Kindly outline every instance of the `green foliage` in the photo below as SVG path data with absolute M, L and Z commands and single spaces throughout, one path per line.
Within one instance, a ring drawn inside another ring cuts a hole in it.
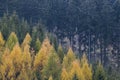
M 37 53 L 39 51 L 41 47 L 41 43 L 39 39 L 38 37 L 35 43 L 35 49 Z
M 107 76 L 108 79 L 106 80 L 120 80 L 120 76 L 118 75 L 120 75 L 119 71 L 120 69 L 115 70 L 115 69 L 110 70 L 111 69 L 107 69 L 110 71 L 108 71 Z
M 76 57 L 72 50 L 72 48 L 69 48 L 68 52 L 66 56 L 64 56 L 63 63 L 63 68 L 64 66 L 67 70 L 68 72 L 70 70 L 70 66 L 72 62 L 76 59 Z
M 12 50 L 15 44 L 18 43 L 18 39 L 15 33 L 13 32 L 11 32 L 10 36 L 8 38 L 6 43 L 6 47 L 11 50 Z
M 94 76 L 94 80 L 107 80 L 106 74 L 103 67 L 100 62 L 99 62 L 96 68 Z
M 34 70 L 37 76 L 37 79 L 40 79 L 41 77 L 41 72 L 45 65 L 47 61 L 49 55 L 52 47 L 51 46 L 50 42 L 48 38 L 46 38 L 43 42 L 39 51 L 36 55 L 34 61 L 33 66 L 34 64 Z
M 60 59 L 61 64 L 62 63 L 64 56 L 64 52 L 61 45 L 59 45 L 57 51 L 58 55 Z
M 61 66 L 58 55 L 56 54 L 54 50 L 52 50 L 45 65 L 42 71 L 43 79 L 44 80 L 50 78 L 48 77 L 52 75 L 53 80 L 58 80 L 61 78 L 59 77 L 60 75 Z
M 32 28 L 31 37 L 32 35 L 32 42 L 31 47 L 32 45 L 34 49 L 38 52 L 39 49 L 36 49 L 36 42 L 38 42 L 38 40 L 39 38 L 39 41 L 43 41 L 45 37 L 45 26 L 40 22 L 33 27 Z M 39 42 L 39 44 L 40 44 L 40 43 Z M 37 39 L 37 40 L 36 40 L 36 39 Z
M 5 42 L 5 41 L 1 32 L 0 33 L 0 49 L 4 46 Z
M 37 37 L 41 40 L 39 41 L 43 41 L 43 40 L 45 36 L 44 37 L 45 33 L 45 27 L 42 23 L 42 22 L 39 21 L 38 24 L 32 25 L 32 22 L 30 25 L 24 18 L 20 19 L 19 18 L 18 16 L 15 11 L 14 13 L 10 15 L 11 14 L 4 14 L 4 16 L 0 18 L 0 31 L 2 32 L 5 39 L 6 40 L 11 32 L 15 32 L 19 39 L 20 43 L 22 43 L 22 41 L 27 33 L 31 33 L 32 39 L 33 39 L 33 43 L 35 43 L 35 40 Z M 34 26 L 36 27 L 33 27 Z
M 56 51 L 58 46 L 57 40 L 57 36 L 53 33 L 49 33 L 47 34 L 50 40 L 50 41 L 54 47 Z

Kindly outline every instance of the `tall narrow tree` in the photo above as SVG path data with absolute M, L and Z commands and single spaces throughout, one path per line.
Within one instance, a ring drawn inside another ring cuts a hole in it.
M 83 74 L 85 78 L 85 80 L 92 80 L 92 69 L 90 65 L 89 66 L 87 58 L 85 54 L 83 54 L 83 56 L 81 60 L 81 64 L 83 72 Z
M 8 38 L 6 43 L 6 47 L 10 49 L 11 51 L 13 48 L 16 44 L 17 42 L 18 44 L 18 39 L 15 33 L 16 32 L 11 32 L 10 36 Z

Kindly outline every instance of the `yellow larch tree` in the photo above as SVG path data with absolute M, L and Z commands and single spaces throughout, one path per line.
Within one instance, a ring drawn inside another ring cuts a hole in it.
M 23 50 L 26 45 L 30 45 L 32 39 L 29 33 L 27 33 L 23 41 L 22 45 L 21 46 Z
M 23 67 L 21 71 L 21 72 L 17 79 L 18 80 L 33 80 L 29 78 L 32 77 L 27 75 L 29 74 L 27 74 L 25 69 Z
M 77 80 L 75 79 L 80 80 L 85 80 L 84 77 L 82 69 L 79 63 L 81 63 L 77 60 L 75 60 L 74 62 L 73 60 L 71 67 L 72 65 L 69 75 L 70 75 L 70 79 L 73 80 Z
M 22 58 L 21 56 L 22 60 L 22 68 L 21 73 L 19 79 L 21 80 L 25 80 L 23 79 L 27 80 L 31 80 L 33 78 L 32 73 L 33 69 L 32 71 L 32 59 L 30 51 L 30 46 L 32 38 L 31 37 L 29 33 L 27 33 L 25 37 L 21 46 L 22 46 Z M 24 74 L 24 75 L 23 76 L 23 74 Z
M 52 76 L 50 76 L 48 80 L 53 80 Z
M 65 68 L 63 68 L 61 74 L 61 79 L 59 80 L 71 80 L 69 75 Z
M 85 54 L 83 54 L 83 56 L 81 60 L 82 67 L 84 78 L 85 76 L 85 80 L 92 80 L 92 68 L 89 64 L 87 58 Z
M 14 80 L 18 78 L 21 72 L 22 68 L 22 52 L 20 47 L 18 43 L 13 47 L 13 49 L 10 54 L 10 58 L 12 62 L 14 70 L 13 69 L 13 73 L 10 74 L 15 76 L 14 77 L 13 80 L 14 78 Z M 11 72 L 12 72 L 12 71 L 11 70 Z
M 55 80 L 59 80 L 61 68 L 61 66 L 59 58 L 54 48 L 52 48 L 49 55 L 48 56 L 47 62 L 46 63 L 44 67 L 43 66 L 42 75 L 42 76 L 46 77 L 42 80 L 46 79 L 45 80 L 49 78 L 50 75 L 52 75 L 52 78 Z
M 23 55 L 22 53 L 22 59 L 24 64 L 23 65 L 25 66 L 27 66 L 27 68 L 31 66 L 31 59 L 30 46 L 32 38 L 31 37 L 29 33 L 27 33 L 26 36 L 23 41 L 22 46 L 22 51 Z M 26 62 L 28 64 L 26 65 L 25 64 Z
M 20 73 L 22 68 L 21 65 L 22 65 L 22 61 L 21 56 L 22 58 L 21 54 L 22 56 L 21 51 L 21 50 L 18 43 L 13 47 L 13 49 L 10 53 L 9 49 L 6 49 L 2 57 L 2 66 L 1 64 L 0 68 L 1 66 L 0 71 L 2 74 L 2 80 L 16 80 Z
M 0 68 L 1 77 L 0 78 L 2 80 L 6 80 L 7 79 L 11 80 L 11 77 L 7 74 L 10 74 L 10 70 L 11 70 L 13 66 L 12 63 L 12 59 L 11 61 L 9 54 L 10 56 L 10 52 L 9 49 L 6 48 L 3 55 L 2 56 Z
M 69 48 L 68 52 L 66 56 L 64 56 L 63 61 L 63 67 L 65 67 L 68 72 L 70 70 L 70 66 L 72 62 L 76 59 L 76 57 L 72 49 L 73 48 Z
M 31 63 L 32 61 L 31 60 L 30 47 L 29 45 L 25 45 L 24 48 L 23 55 L 22 53 L 22 58 L 23 66 L 27 67 L 25 68 L 27 69 L 31 68 Z
M 5 41 L 3 37 L 1 31 L 0 34 L 0 61 L 1 63 L 1 59 L 4 51 L 4 47 Z
M 46 38 L 43 42 L 41 48 L 38 53 L 35 57 L 34 66 L 36 68 L 44 65 L 47 59 L 48 55 L 49 54 L 52 47 L 51 46 L 50 42 L 48 38 Z
M 37 75 L 38 73 L 39 75 L 47 61 L 49 55 L 52 48 L 52 47 L 48 38 L 49 37 L 45 38 L 45 39 L 42 44 L 41 47 L 41 48 L 35 57 L 34 64 L 34 70 L 37 71 Z
M 30 46 L 29 45 L 25 45 L 24 48 L 24 50 L 22 54 L 22 71 L 20 75 L 21 77 L 19 78 L 24 78 L 21 80 L 32 80 L 33 76 L 32 75 L 32 70 L 33 72 L 32 67 L 32 61 L 30 51 Z M 23 76 L 23 74 L 24 74 L 24 75 Z

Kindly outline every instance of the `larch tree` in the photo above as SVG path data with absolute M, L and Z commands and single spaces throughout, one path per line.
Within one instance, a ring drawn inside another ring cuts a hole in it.
M 0 68 L 1 77 L 0 78 L 2 80 L 9 80 L 7 79 L 11 80 L 11 78 L 9 74 L 10 74 L 10 71 L 13 67 L 12 62 L 10 58 L 10 53 L 9 49 L 6 48 L 4 51 L 4 54 L 2 56 Z
M 30 80 L 31 80 L 33 76 L 32 75 L 32 60 L 30 50 L 31 39 L 32 40 L 31 36 L 27 33 L 26 36 L 23 41 L 22 46 L 22 71 L 20 75 L 22 77 L 18 77 L 21 79 Z M 24 74 L 24 75 L 23 76 L 23 74 Z M 27 79 L 25 79 L 25 78 L 26 78 Z
M 10 49 L 11 51 L 13 48 L 16 44 L 17 42 L 18 44 L 18 39 L 15 33 L 16 32 L 11 32 L 10 36 L 8 38 L 6 43 L 6 47 Z
M 24 75 L 20 77 L 26 78 L 24 77 L 28 78 L 26 79 L 25 80 L 29 79 L 27 80 L 31 80 L 33 78 L 32 73 L 33 69 L 32 71 L 32 60 L 30 52 L 30 48 L 29 50 L 30 46 L 28 45 L 27 44 L 24 48 L 24 50 L 22 56 L 22 71 L 21 75 Z M 25 73 L 25 75 L 22 74 Z
M 30 44 L 32 40 L 32 39 L 29 33 L 27 33 L 23 41 L 22 45 L 21 46 L 23 50 L 26 45 L 30 45 Z
M 62 62 L 64 57 L 64 53 L 63 49 L 61 45 L 59 45 L 58 48 L 57 52 L 60 59 L 61 64 Z
M 23 67 L 21 71 L 21 72 L 17 79 L 18 80 L 33 80 L 29 78 L 32 76 L 28 76 L 28 75 L 25 69 Z
M 35 44 L 35 49 L 37 53 L 40 49 L 41 47 L 41 40 L 40 42 L 39 38 L 37 38 Z
M 4 51 L 4 47 L 5 41 L 3 37 L 1 31 L 0 34 L 0 61 L 1 63 L 1 59 Z
M 16 80 L 20 73 L 22 68 L 21 66 L 22 64 L 22 57 L 21 59 L 22 55 L 21 50 L 18 43 L 13 47 L 13 49 L 10 53 L 9 49 L 6 49 L 2 57 L 2 66 L 1 64 L 0 68 L 1 66 L 0 71 L 2 74 L 2 80 Z
M 52 48 L 48 57 L 48 59 L 42 71 L 42 76 L 46 78 L 43 78 L 43 80 L 46 79 L 50 78 L 48 77 L 52 75 L 52 78 L 55 80 L 59 80 L 60 73 L 61 69 L 61 66 L 59 58 L 54 48 Z
M 10 54 L 10 58 L 12 62 L 13 68 L 14 69 L 13 71 L 14 73 L 10 74 L 14 76 L 14 80 L 17 79 L 21 72 L 22 68 L 22 52 L 20 47 L 18 43 L 13 47 L 13 49 Z M 11 68 L 11 70 L 12 70 L 12 69 Z
M 41 46 L 41 48 L 35 57 L 34 64 L 34 69 L 36 72 L 37 77 L 38 75 L 38 79 L 40 79 L 40 74 L 48 58 L 50 51 L 52 48 L 50 42 L 48 38 L 46 38 L 43 42 Z
M 30 46 L 28 45 L 27 44 L 24 48 L 23 54 L 22 54 L 24 65 L 25 66 L 28 68 L 32 67 L 31 66 L 31 57 L 30 50 Z
M 63 62 L 62 66 L 63 64 L 63 68 L 64 66 L 68 72 L 70 70 L 70 66 L 72 62 L 76 59 L 76 57 L 71 48 L 70 47 L 66 56 L 64 56 Z
M 85 80 L 92 80 L 92 69 L 88 62 L 87 58 L 85 54 L 83 54 L 83 56 L 81 60 L 81 64 L 83 72 L 83 74 L 85 78 Z
M 48 80 L 53 80 L 52 76 L 50 76 Z
M 61 74 L 61 78 L 59 79 L 64 80 L 71 80 L 69 75 L 65 68 L 63 68 Z
M 10 32 L 9 30 L 10 26 L 9 28 L 8 25 L 9 19 L 7 14 L 4 14 L 0 21 L 0 27 L 1 25 L 0 29 L 3 35 L 4 35 L 5 41 L 7 39 Z
M 103 67 L 101 63 L 99 62 L 96 68 L 94 76 L 94 80 L 107 80 L 106 74 Z
M 72 66 L 69 74 L 70 75 L 70 79 L 73 80 L 85 80 L 83 73 L 83 71 L 79 63 L 81 63 L 77 60 L 73 61 L 73 62 L 71 66 Z
M 5 42 L 5 41 L 1 32 L 0 33 L 0 49 L 4 46 Z

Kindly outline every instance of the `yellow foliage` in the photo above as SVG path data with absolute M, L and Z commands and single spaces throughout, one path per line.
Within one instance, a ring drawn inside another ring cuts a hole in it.
M 41 75 L 46 77 L 45 78 L 48 79 L 50 75 L 54 75 L 51 77 L 56 80 L 58 80 L 60 76 L 61 65 L 60 62 L 59 58 L 54 48 L 52 46 L 52 48 L 48 56 L 48 58 L 45 65 L 44 66 L 41 73 L 43 74 Z M 43 80 L 44 80 L 44 77 L 43 76 Z
M 0 34 L 0 50 L 1 48 L 4 44 L 5 42 L 3 38 L 1 31 Z
M 72 49 L 73 48 L 69 48 L 67 55 L 67 56 L 71 61 L 75 60 L 75 55 Z
M 32 39 L 29 33 L 27 33 L 24 39 L 22 45 L 23 50 L 25 46 L 25 45 L 29 45 Z
M 32 59 L 32 56 L 30 52 L 30 41 L 32 40 L 29 34 L 27 34 L 20 48 L 16 34 L 13 32 L 12 32 L 8 39 L 8 40 L 5 47 L 6 47 L 2 53 L 4 54 L 1 56 L 0 73 L 0 79 L 3 80 L 36 80 L 40 79 L 44 80 L 44 78 L 45 76 L 45 79 L 52 80 L 54 79 L 57 80 L 60 78 L 60 80 L 92 80 L 92 69 L 88 62 L 86 55 L 84 54 L 81 60 L 82 61 L 77 60 L 75 55 L 71 48 L 70 47 L 67 53 L 67 55 L 61 54 L 60 54 L 57 55 L 55 50 L 54 49 L 54 48 L 50 43 L 49 39 L 47 38 L 44 40 L 38 53 L 35 57 L 35 59 Z M 1 33 L 0 31 L 0 50 L 1 52 L 1 47 L 3 47 L 5 42 Z M 58 55 L 60 56 L 61 60 L 63 59 L 63 63 L 62 62 L 63 67 L 62 72 L 61 69 L 61 63 L 60 63 Z M 62 47 L 60 47 L 59 50 L 60 53 L 62 52 Z M 63 58 L 63 57 L 64 55 L 64 59 Z M 37 47 L 39 47 L 38 45 Z
M 22 61 L 23 65 L 27 68 L 31 68 L 31 64 L 32 60 L 31 56 L 30 51 L 29 52 L 30 46 L 29 45 L 25 45 L 24 50 L 22 56 Z
M 50 75 L 49 80 L 53 80 L 52 75 L 51 77 Z
M 88 62 L 86 54 L 83 54 L 81 61 L 82 65 L 85 63 L 89 63 Z
M 81 60 L 83 73 L 85 77 L 85 80 L 92 80 L 92 69 L 88 63 L 88 61 L 86 55 L 84 54 Z
M 72 67 L 69 74 L 70 74 L 70 76 L 71 80 L 73 79 L 76 74 L 77 79 L 80 80 L 85 80 L 84 77 L 83 72 L 82 74 L 82 69 L 81 68 L 78 60 L 75 60 L 74 62 L 73 60 Z
M 50 42 L 48 38 L 46 38 L 43 42 L 41 48 L 38 53 L 35 57 L 34 66 L 35 69 L 40 68 L 40 71 L 42 69 L 46 62 L 48 58 L 48 56 L 52 48 L 52 45 L 51 47 Z
M 12 64 L 13 64 L 11 67 L 13 66 L 14 70 L 13 69 L 14 73 L 12 74 L 16 75 L 16 74 L 21 72 L 22 66 L 21 67 L 22 63 L 22 52 L 20 47 L 19 44 L 16 44 L 13 48 L 13 49 L 10 54 L 10 59 L 12 60 Z
M 2 56 L 2 61 L 3 63 L 6 59 L 10 59 L 9 58 L 10 53 L 9 55 L 10 52 L 8 48 L 7 47 L 4 51 L 4 54 Z
M 16 62 L 19 62 L 21 59 L 22 52 L 20 47 L 18 43 L 13 47 L 13 49 L 10 54 L 10 58 L 15 61 L 16 59 Z
M 63 63 L 63 68 L 64 66 L 67 70 L 67 72 L 70 68 L 71 63 L 76 59 L 75 55 L 72 50 L 70 47 L 66 56 L 64 56 Z
M 67 72 L 65 68 L 63 68 L 62 71 L 61 76 L 61 80 L 71 80 L 68 73 Z
M 16 79 L 19 80 L 32 80 L 28 78 L 31 76 L 28 76 L 25 69 L 22 69 L 21 72 L 20 76 Z
M 6 52 L 8 51 L 7 48 L 4 54 L 3 53 L 2 61 L 2 65 L 0 66 L 0 70 L 2 77 L 3 80 L 7 79 L 6 78 L 10 79 L 10 75 L 11 77 L 13 72 L 13 68 L 12 65 L 13 67 L 12 60 L 10 58 L 9 53 Z M 5 75 L 6 75 L 6 76 L 5 77 Z
M 13 78 L 14 74 L 14 68 L 12 66 L 11 61 L 8 63 L 4 64 L 0 66 L 0 71 L 2 75 L 2 80 L 6 80 L 7 79 L 11 80 Z

